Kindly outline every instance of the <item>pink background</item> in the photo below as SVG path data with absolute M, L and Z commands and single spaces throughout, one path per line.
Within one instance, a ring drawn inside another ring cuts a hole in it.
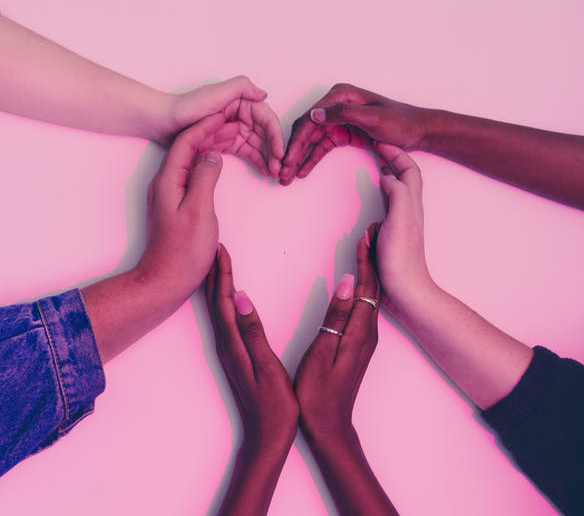
M 5 0 L 2 13 L 96 61 L 161 89 L 173 90 L 245 73 L 270 93 L 269 102 L 281 118 L 287 136 L 292 120 L 337 82 L 346 81 L 406 101 L 566 132 L 584 133 L 581 23 L 584 9 L 579 1 L 404 2 L 363 0 L 349 6 L 336 1 L 250 2 L 141 1 Z M 0 513 L 7 515 L 189 515 L 210 512 L 220 499 L 239 432 L 236 411 L 215 356 L 203 301 L 198 293 L 170 319 L 106 367 L 107 390 L 96 403 L 96 413 L 50 449 L 21 463 L 0 480 Z M 143 243 L 143 200 L 145 189 L 162 155 L 145 141 L 86 133 L 0 114 L 2 149 L 0 304 L 13 303 L 80 286 L 134 264 Z M 491 180 L 431 155 L 415 154 L 424 175 L 428 263 L 436 280 L 501 328 L 525 342 L 546 345 L 562 355 L 584 360 L 581 294 L 584 288 L 584 214 Z M 285 189 L 265 182 L 235 158 L 227 157 L 216 196 L 222 240 L 233 255 L 237 285 L 247 290 L 260 312 L 273 347 L 291 370 L 312 338 L 336 279 L 354 270 L 353 247 L 367 225 L 383 215 L 374 160 L 362 150 L 335 150 L 310 177 Z M 552 515 L 556 511 L 514 467 L 477 418 L 473 408 L 395 325 L 382 319 L 379 344 L 356 403 L 355 422 L 368 457 L 384 488 L 403 515 Z M 273 498 L 270 515 L 334 514 L 334 509 L 303 443 L 296 440 Z

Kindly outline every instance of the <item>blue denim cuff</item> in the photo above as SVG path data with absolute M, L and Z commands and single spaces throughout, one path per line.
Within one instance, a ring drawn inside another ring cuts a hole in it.
M 95 398 L 105 390 L 105 376 L 95 340 L 80 292 L 76 289 L 57 296 L 42 299 L 36 302 L 46 333 L 64 409 L 64 418 L 53 440 L 66 433 L 78 422 L 93 411 Z

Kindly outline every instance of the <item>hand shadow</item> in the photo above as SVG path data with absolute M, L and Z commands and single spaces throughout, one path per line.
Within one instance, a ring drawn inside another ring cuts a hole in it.
M 335 286 L 344 272 L 356 272 L 356 262 L 355 253 L 357 241 L 363 236 L 366 229 L 371 223 L 383 219 L 384 213 L 383 200 L 378 188 L 372 181 L 365 170 L 360 169 L 355 172 L 355 179 L 360 201 L 360 210 L 354 226 L 350 232 L 345 234 L 335 247 Z M 329 295 L 325 277 L 319 277 L 313 283 L 298 325 L 291 339 L 284 350 L 281 359 L 291 378 L 295 377 L 296 370 L 306 350 L 316 335 L 316 329 L 323 321 L 329 302 Z M 308 469 L 319 492 L 328 514 L 333 515 L 338 513 L 331 495 L 303 435 L 299 432 L 295 441 L 295 446 L 305 462 Z
M 214 332 L 208 314 L 204 290 L 204 286 L 201 286 L 190 299 L 197 326 L 200 332 L 204 356 L 214 379 L 228 415 L 232 432 L 232 441 L 231 450 L 227 465 L 206 514 L 210 516 L 217 514 L 226 492 L 231 478 L 237 454 L 241 444 L 243 432 L 240 416 L 230 387 L 216 352 Z

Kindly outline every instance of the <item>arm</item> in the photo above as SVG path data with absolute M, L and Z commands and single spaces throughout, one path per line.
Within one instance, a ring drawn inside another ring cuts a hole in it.
M 438 287 L 431 278 L 426 266 L 423 239 L 422 181 L 419 169 L 410 157 L 398 148 L 380 144 L 378 148 L 381 159 L 392 166 L 382 168 L 381 187 L 389 199 L 389 210 L 381 226 L 377 242 L 378 271 L 383 288 L 385 306 L 390 314 L 412 334 L 423 348 L 475 404 L 482 408 L 489 407 L 511 392 L 529 365 L 533 353 L 531 348 L 500 331 L 458 300 Z
M 507 182 L 552 199 L 584 210 L 584 137 L 547 131 L 480 118 L 441 111 L 429 110 L 427 114 L 426 129 L 417 149 L 440 155 L 495 178 Z
M 289 378 L 284 368 L 269 346 L 259 316 L 244 291 L 235 292 L 230 257 L 225 248 L 220 246 L 215 262 L 208 276 L 206 288 L 207 304 L 215 332 L 217 352 L 236 401 L 243 424 L 243 440 L 238 454 L 230 483 L 219 512 L 220 515 L 255 516 L 266 514 L 281 471 L 296 433 L 298 414 L 298 407 Z
M 163 321 L 182 305 L 202 282 L 211 266 L 218 244 L 218 222 L 214 211 L 213 192 L 221 170 L 221 156 L 216 151 L 231 143 L 237 128 L 232 124 L 225 124 L 223 116 L 219 114 L 208 118 L 183 132 L 176 140 L 150 186 L 148 194 L 148 242 L 145 252 L 135 268 L 127 272 L 107 279 L 83 289 L 82 293 L 101 357 L 104 362 L 118 354 L 133 342 Z
M 90 61 L 0 15 L 0 110 L 44 121 L 96 132 L 134 136 L 152 140 L 165 145 L 169 144 L 177 133 L 207 116 L 222 112 L 228 120 L 241 122 L 240 136 L 232 150 L 226 149 L 250 161 L 265 175 L 279 173 L 279 163 L 283 155 L 283 141 L 280 127 L 275 114 L 264 101 L 267 94 L 242 75 L 221 83 L 204 86 L 183 94 L 164 93 Z
M 372 261 L 372 254 L 366 244 L 366 239 L 362 238 L 358 243 L 357 252 L 358 276 L 356 288 L 353 293 L 354 278 L 348 274 L 344 276 L 332 300 L 322 326 L 344 333 L 340 336 L 326 332 L 320 332 L 304 356 L 296 374 L 295 388 L 300 407 L 300 425 L 340 513 L 344 515 L 397 515 L 396 511 L 372 471 L 362 450 L 356 430 L 352 423 L 352 412 L 358 390 L 377 341 L 377 326 L 378 308 L 357 298 L 379 299 L 379 289 Z
M 348 84 L 338 84 L 297 121 L 289 143 L 281 175 L 282 182 L 287 185 L 295 177 L 305 177 L 333 147 L 350 144 L 371 149 L 376 141 L 401 147 L 407 150 L 422 150 L 443 156 L 496 178 L 559 201 L 584 209 L 584 137 L 557 133 L 442 111 L 426 109 L 398 102 Z M 311 149 L 309 142 L 317 142 Z
M 55 123 L 98 132 L 129 135 L 156 140 L 162 137 L 163 127 L 170 109 L 171 95 L 165 94 L 87 60 L 80 56 L 0 15 L 0 80 L 3 86 L 0 96 L 0 109 L 15 114 Z

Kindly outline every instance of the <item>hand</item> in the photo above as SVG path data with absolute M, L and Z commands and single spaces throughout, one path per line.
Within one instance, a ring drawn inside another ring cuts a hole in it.
M 295 379 L 295 390 L 300 407 L 300 422 L 302 430 L 309 440 L 347 441 L 353 439 L 352 411 L 361 382 L 377 343 L 377 329 L 378 309 L 357 298 L 364 297 L 379 300 L 380 289 L 373 263 L 372 251 L 366 245 L 366 238 L 362 238 L 357 245 L 357 284 L 354 291 L 354 277 L 346 274 L 339 284 L 324 320 L 323 326 L 343 333 L 342 337 L 326 332 L 319 333 L 301 361 Z M 368 229 L 368 242 L 374 233 L 374 226 Z
M 381 169 L 382 175 L 380 182 L 381 189 L 387 197 L 387 214 L 381 225 L 376 242 L 377 267 L 384 294 L 384 306 L 393 315 L 412 295 L 423 294 L 425 287 L 433 284 L 426 263 L 424 247 L 424 234 L 423 227 L 424 221 L 422 199 L 422 179 L 419 167 L 407 153 L 398 147 L 380 143 L 376 147 L 379 156 L 385 164 Z
M 266 92 L 257 87 L 245 76 L 238 76 L 220 83 L 207 85 L 186 93 L 166 96 L 164 114 L 161 118 L 164 122 L 157 140 L 163 144 L 168 144 L 178 132 L 206 117 L 221 112 L 228 122 L 237 123 L 239 130 L 233 144 L 226 151 L 250 162 L 262 175 L 278 177 L 284 152 L 284 146 L 282 132 L 278 118 L 271 108 L 264 101 L 267 96 Z
M 217 257 L 208 277 L 206 287 L 207 305 L 215 332 L 217 352 L 238 406 L 243 425 L 244 435 L 244 446 L 249 446 L 255 450 L 273 450 L 279 454 L 283 449 L 287 454 L 296 433 L 298 414 L 298 406 L 288 374 L 268 344 L 260 318 L 244 291 L 235 292 L 230 256 L 224 247 L 220 246 Z
M 214 209 L 214 191 L 222 166 L 221 156 L 217 151 L 233 143 L 237 129 L 233 124 L 226 124 L 224 115 L 216 114 L 187 129 L 177 137 L 160 168 L 149 186 L 147 204 L 148 244 L 136 270 L 142 281 L 154 282 L 165 289 L 184 292 L 182 302 L 200 285 L 210 269 L 218 244 L 218 224 Z
M 398 102 L 348 84 L 337 84 L 326 95 L 295 121 L 280 175 L 280 182 L 284 185 L 290 184 L 295 176 L 301 178 L 306 177 L 323 157 L 336 147 L 348 145 L 371 149 L 374 142 L 383 142 L 412 150 L 420 147 L 426 132 L 426 110 L 421 108 Z

